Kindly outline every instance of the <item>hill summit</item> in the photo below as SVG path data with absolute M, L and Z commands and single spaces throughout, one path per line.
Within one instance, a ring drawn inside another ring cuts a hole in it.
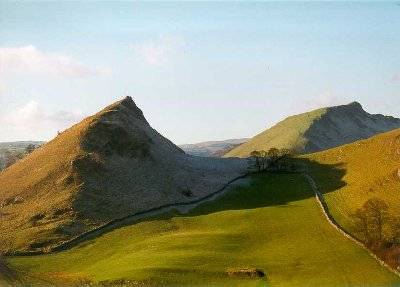
M 14 250 L 45 250 L 116 219 L 135 213 L 171 203 L 193 200 L 207 195 L 217 190 L 234 178 L 242 174 L 246 166 L 245 162 L 238 160 L 200 158 L 187 155 L 182 150 L 151 127 L 141 111 L 130 97 L 126 97 L 59 134 L 56 138 L 34 151 L 28 156 L 0 173 L 0 239 L 3 249 Z
M 289 149 L 296 153 L 310 153 L 324 150 L 370 137 L 379 133 L 395 129 L 400 127 L 400 119 L 388 116 L 377 114 L 370 114 L 363 110 L 362 106 L 357 102 L 353 102 L 349 104 L 324 108 L 289 117 L 257 135 L 248 141 L 228 152 L 224 157 L 248 157 L 253 150 L 267 150 L 273 147 Z

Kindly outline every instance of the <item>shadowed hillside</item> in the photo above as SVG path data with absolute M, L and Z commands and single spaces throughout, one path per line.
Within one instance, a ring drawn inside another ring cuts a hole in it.
M 192 200 L 206 195 L 222 187 L 225 183 L 241 174 L 246 169 L 246 162 L 238 160 L 199 158 L 188 156 L 183 151 L 150 127 L 142 113 L 129 96 L 72 127 L 41 147 L 0 174 L 0 239 L 4 242 L 2 250 L 44 250 L 115 219 L 143 210 L 178 201 Z
M 289 149 L 296 153 L 309 153 L 324 150 L 370 137 L 378 133 L 389 131 L 400 127 L 400 119 L 381 115 L 372 115 L 364 111 L 359 103 L 355 102 L 347 105 L 325 108 L 289 117 L 263 132 L 257 135 L 245 143 L 237 147 L 225 154 L 225 157 L 248 157 L 252 151 L 259 150 L 268 150 L 273 147 Z

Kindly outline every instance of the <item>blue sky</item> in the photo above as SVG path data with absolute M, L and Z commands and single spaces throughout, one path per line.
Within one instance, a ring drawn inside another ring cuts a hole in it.
M 314 2 L 310 3 L 294 2 L 219 2 L 154 3 L 120 2 L 0 2 L 0 141 L 38 139 L 48 140 L 61 130 L 126 95 L 132 96 L 154 128 L 176 143 L 182 143 L 252 136 L 287 116 L 320 107 L 359 101 L 368 112 L 400 116 L 400 5 L 395 2 Z

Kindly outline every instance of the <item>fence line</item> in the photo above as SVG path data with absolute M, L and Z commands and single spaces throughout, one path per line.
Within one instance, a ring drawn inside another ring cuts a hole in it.
M 380 265 L 390 270 L 391 272 L 400 277 L 400 272 L 390 266 L 377 256 L 370 250 L 366 247 L 364 243 L 356 238 L 348 232 L 334 219 L 329 210 L 329 208 L 322 193 L 319 190 L 316 183 L 312 177 L 308 174 L 304 173 L 303 175 L 305 176 L 315 194 L 316 199 L 323 213 L 327 220 L 331 225 L 333 227 L 343 235 L 347 238 L 355 243 L 361 247 L 368 252 L 371 256 L 377 260 Z

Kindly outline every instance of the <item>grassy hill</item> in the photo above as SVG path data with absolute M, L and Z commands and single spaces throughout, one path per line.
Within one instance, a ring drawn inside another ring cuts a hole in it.
M 79 282 L 126 283 L 131 282 L 133 286 L 304 286 L 394 286 L 400 284 L 399 278 L 381 266 L 365 251 L 341 235 L 327 223 L 304 177 L 296 174 L 277 174 L 255 176 L 250 184 L 236 188 L 215 201 L 202 204 L 187 214 L 183 215 L 172 213 L 118 229 L 63 252 L 39 256 L 10 258 L 9 262 L 14 269 L 19 270 L 21 276 L 27 276 L 48 285 L 50 282 L 68 284 Z M 247 267 L 258 268 L 264 271 L 267 276 L 251 278 L 227 276 L 226 271 L 231 268 L 245 268 Z M 338 177 L 337 185 L 342 185 Z M 337 187 L 332 185 L 331 191 Z
M 0 173 L 0 250 L 12 251 L 19 250 L 47 250 L 52 247 L 111 221 L 137 212 L 180 201 L 187 201 L 202 197 L 222 187 L 227 182 L 241 174 L 246 167 L 246 161 L 205 158 L 198 158 L 187 155 L 179 148 L 152 128 L 146 120 L 142 112 L 129 97 L 107 107 L 103 110 L 68 129 L 24 158 Z
M 344 175 L 343 180 L 346 183 L 335 192 L 327 193 L 325 197 L 330 209 L 336 220 L 348 230 L 354 232 L 354 221 L 351 215 L 367 201 L 372 198 L 378 198 L 384 200 L 389 206 L 389 213 L 397 217 L 400 209 L 400 128 L 389 132 L 377 135 L 371 138 L 325 151 L 305 156 L 307 158 L 315 161 L 321 164 L 336 166 L 343 170 Z M 320 188 L 323 192 L 331 189 L 332 175 L 328 171 L 313 167 L 311 171 Z M 399 246 L 395 248 L 400 251 Z M 400 254 L 397 250 L 396 254 Z M 397 224 L 396 221 L 392 224 Z
M 324 150 L 370 137 L 378 133 L 395 129 L 400 127 L 400 119 L 378 115 L 372 115 L 364 111 L 359 103 L 355 102 L 347 105 L 324 108 L 301 114 L 289 117 L 257 135 L 248 141 L 233 149 L 224 155 L 226 157 L 248 157 L 252 151 L 259 150 L 268 150 L 273 147 L 281 149 L 282 148 L 288 149 L 300 154 L 314 152 Z

